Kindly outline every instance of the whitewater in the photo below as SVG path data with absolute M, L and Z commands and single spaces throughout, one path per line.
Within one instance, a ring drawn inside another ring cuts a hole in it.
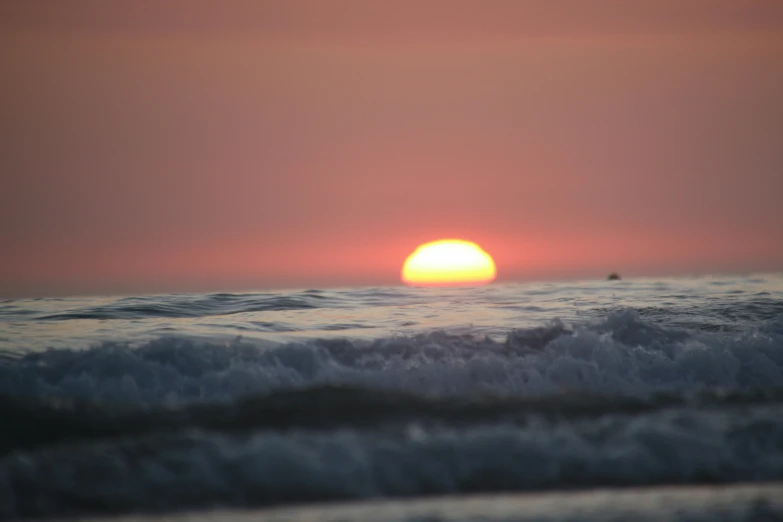
M 783 514 L 783 296 L 783 275 L 753 275 L 501 284 L 455 288 L 375 287 L 231 293 L 0 300 L 0 519 L 97 516 L 221 520 L 572 520 L 771 520 Z

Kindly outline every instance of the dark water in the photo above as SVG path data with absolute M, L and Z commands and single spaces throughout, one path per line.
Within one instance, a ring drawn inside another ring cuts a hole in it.
M 290 292 L 4 301 L 0 306 L 0 514 L 3 518 L 148 512 L 277 505 L 317 501 L 653 485 L 719 484 L 783 480 L 783 280 L 778 276 L 765 276 L 494 286 L 440 290 L 388 288 Z

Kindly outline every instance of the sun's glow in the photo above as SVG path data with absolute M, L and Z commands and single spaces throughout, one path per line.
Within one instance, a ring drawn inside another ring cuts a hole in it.
M 409 285 L 424 286 L 469 285 L 487 284 L 496 278 L 496 269 L 495 264 L 491 256 L 476 244 L 468 241 L 453 239 L 445 239 L 424 244 L 420 246 L 405 260 L 402 270 L 402 281 Z

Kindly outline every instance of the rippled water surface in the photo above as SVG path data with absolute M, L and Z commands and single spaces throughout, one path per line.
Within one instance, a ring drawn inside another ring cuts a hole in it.
M 412 334 L 440 329 L 452 332 L 484 334 L 500 340 L 512 329 L 538 326 L 549 320 L 583 321 L 613 310 L 632 308 L 643 317 L 687 327 L 717 330 L 738 329 L 783 313 L 783 276 L 759 275 L 751 277 L 711 277 L 617 281 L 592 281 L 561 283 L 498 284 L 474 288 L 421 288 L 395 287 L 231 294 L 181 294 L 123 297 L 30 299 L 0 302 L 0 350 L 39 350 L 45 348 L 78 348 L 109 339 L 135 341 L 170 335 L 230 339 L 238 336 L 276 341 L 289 341 L 294 339 L 347 337 L 364 339 Z
M 0 301 L 0 438 L 0 518 L 190 511 L 368 499 L 614 487 L 775 482 L 783 480 L 783 277 L 775 275 L 491 285 L 475 288 L 428 289 L 397 287 L 253 293 L 16 300 Z M 776 485 L 758 499 L 752 489 L 737 490 L 743 501 L 737 520 L 755 520 L 756 503 L 776 496 Z M 661 495 L 650 493 L 648 516 L 669 508 Z M 718 506 L 722 497 L 703 492 L 705 514 Z M 607 503 L 593 518 L 621 512 Z M 386 519 L 405 519 L 406 509 L 384 513 Z M 458 520 L 450 506 L 432 515 Z M 678 497 L 690 510 L 689 495 Z

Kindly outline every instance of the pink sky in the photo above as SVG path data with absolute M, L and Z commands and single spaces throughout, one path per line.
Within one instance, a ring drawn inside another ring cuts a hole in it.
M 568 277 L 602 277 L 615 270 L 627 275 L 783 270 L 783 2 L 738 0 L 538 1 L 447 0 L 175 1 L 11 1 L 0 6 L 0 295 L 312 287 L 360 284 L 398 284 L 401 262 L 420 243 L 448 236 L 476 241 L 496 259 L 500 281 Z

